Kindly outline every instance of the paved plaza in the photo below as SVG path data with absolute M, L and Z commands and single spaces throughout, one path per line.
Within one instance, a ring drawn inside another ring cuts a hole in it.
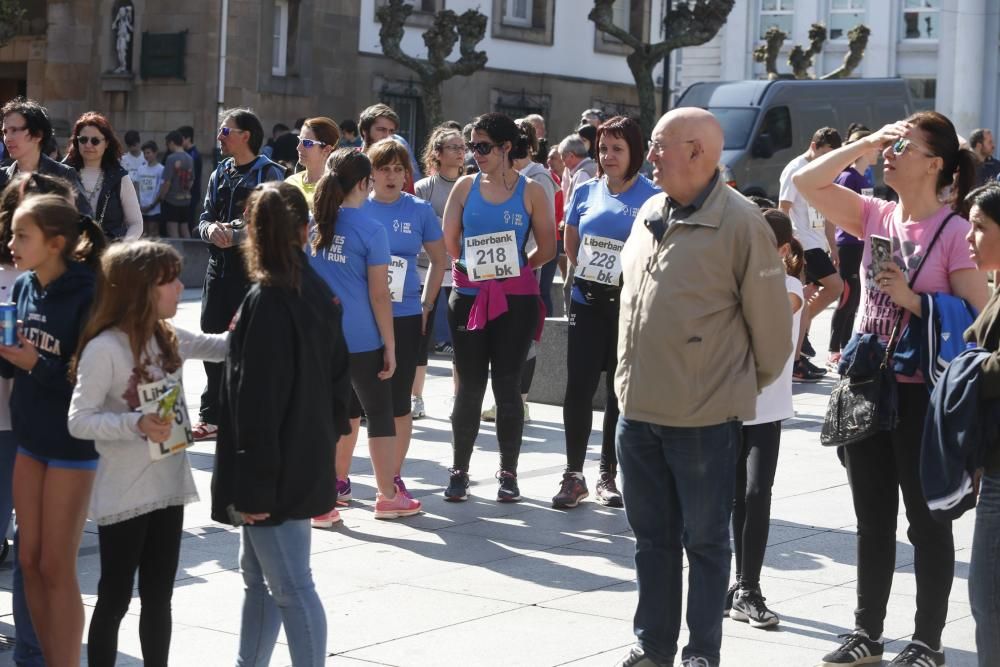
M 631 619 L 637 597 L 632 560 L 634 543 L 623 512 L 587 501 L 569 512 L 550 508 L 565 462 L 561 407 L 532 404 L 518 470 L 523 503 L 502 505 L 495 502 L 497 458 L 494 428 L 484 422 L 470 473 L 473 483 L 469 502 L 448 505 L 441 498 L 451 460 L 449 411 L 450 359 L 433 357 L 425 394 L 428 418 L 417 421 L 405 475 L 409 487 L 424 504 L 423 515 L 395 521 L 373 520 L 374 489 L 363 429 L 352 473 L 355 500 L 342 512 L 343 524 L 312 532 L 313 574 L 328 615 L 328 663 L 335 665 L 450 665 L 522 667 L 568 665 L 603 667 L 612 666 L 632 642 Z M 782 618 L 778 628 L 761 631 L 728 619 L 724 621 L 723 665 L 811 666 L 839 643 L 836 636 L 852 629 L 855 579 L 855 520 L 845 474 L 833 450 L 821 447 L 818 435 L 832 380 L 815 385 L 796 385 L 796 418 L 785 423 L 774 495 L 769 545 L 761 583 L 769 606 Z M 174 617 L 171 665 L 214 667 L 234 664 L 243 589 L 238 567 L 238 532 L 210 521 L 209 504 L 214 442 L 195 445 L 190 455 L 202 501 L 188 506 L 173 605 Z M 968 603 L 967 580 L 974 513 L 955 523 L 956 573 L 944 635 L 949 667 L 975 666 L 974 624 Z M 902 648 L 911 630 L 916 598 L 912 549 L 907 541 L 901 502 L 894 585 L 886 624 L 887 660 Z M 88 523 L 79 558 L 79 576 L 88 618 L 96 601 L 99 566 L 96 526 Z M 138 596 L 121 628 L 118 665 L 141 665 L 138 635 Z M 10 562 L 0 567 L 0 634 L 13 636 Z M 185 370 L 187 401 L 194 416 L 205 377 L 200 363 L 188 363 Z M 177 324 L 197 330 L 200 303 L 197 292 L 188 291 Z M 585 472 L 592 492 L 597 476 L 600 434 L 594 430 Z M 813 343 L 824 360 L 829 311 L 813 325 Z M 290 665 L 282 634 L 271 664 Z M 13 665 L 12 650 L 0 651 L 0 665 Z

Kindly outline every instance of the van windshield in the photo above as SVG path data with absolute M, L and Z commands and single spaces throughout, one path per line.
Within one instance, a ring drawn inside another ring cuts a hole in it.
M 750 138 L 758 111 L 754 108 L 737 108 L 711 107 L 707 110 L 714 115 L 721 125 L 724 133 L 724 150 L 745 148 Z

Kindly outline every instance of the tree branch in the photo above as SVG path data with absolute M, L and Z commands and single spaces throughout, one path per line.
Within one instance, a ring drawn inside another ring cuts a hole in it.
M 413 10 L 412 6 L 405 4 L 400 0 L 389 0 L 386 4 L 376 10 L 375 18 L 382 24 L 379 33 L 383 54 L 387 57 L 413 70 L 422 76 L 430 74 L 427 63 L 412 57 L 403 52 L 400 45 L 405 31 L 405 21 Z
M 841 66 L 821 78 L 824 79 L 833 79 L 848 78 L 859 65 L 863 58 L 871 31 L 865 24 L 860 24 L 852 28 L 848 33 L 849 42 L 848 51 Z
M 595 25 L 598 30 L 615 38 L 638 52 L 643 51 L 646 46 L 640 39 L 613 23 L 613 7 L 614 0 L 595 0 L 593 9 L 589 13 L 588 17 Z

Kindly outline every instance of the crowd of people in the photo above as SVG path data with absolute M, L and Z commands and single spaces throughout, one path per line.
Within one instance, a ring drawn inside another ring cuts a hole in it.
M 564 276 L 568 334 L 563 412 L 566 464 L 551 505 L 569 511 L 590 496 L 583 473 L 601 372 L 608 379 L 595 501 L 623 509 L 636 538 L 636 642 L 621 666 L 673 665 L 681 619 L 683 553 L 689 562 L 687 667 L 719 665 L 723 615 L 761 629 L 781 623 L 760 588 L 783 421 L 793 416 L 793 382 L 814 382 L 828 371 L 811 363 L 810 322 L 835 302 L 828 365 L 848 375 L 866 335 L 895 359 L 894 421 L 840 450 L 859 523 L 856 627 L 821 664 L 856 665 L 881 661 L 883 624 L 891 588 L 900 489 L 916 555 L 917 607 L 913 637 L 892 665 L 940 667 L 946 663 L 941 640 L 954 573 L 951 521 L 934 514 L 920 485 L 925 416 L 967 386 L 950 376 L 928 391 L 942 373 L 901 361 L 896 331 L 912 330 L 950 295 L 969 312 L 965 338 L 983 354 L 972 375 L 983 402 L 999 397 L 997 299 L 989 295 L 984 271 L 1000 269 L 1000 187 L 991 168 L 992 134 L 977 130 L 965 149 L 948 118 L 928 111 L 876 130 L 821 128 L 782 174 L 777 201 L 745 197 L 719 177 L 724 134 L 711 112 L 681 108 L 663 115 L 647 140 L 635 119 L 586 110 L 576 131 L 549 147 L 543 118 L 490 113 L 433 128 L 419 157 L 401 135 L 398 114 L 379 103 L 338 124 L 324 115 L 276 125 L 266 146 L 262 121 L 248 108 L 223 111 L 216 137 L 223 155 L 200 194 L 202 161 L 188 126 L 165 135 L 166 154 L 130 129 L 121 143 L 106 116 L 89 111 L 74 123 L 65 160 L 50 157 L 53 130 L 44 106 L 20 97 L 0 109 L 7 164 L 0 171 L 0 301 L 15 304 L 17 325 L 0 347 L 0 491 L 0 524 L 16 511 L 14 593 L 17 664 L 76 665 L 80 661 L 84 621 L 75 560 L 86 518 L 98 526 L 101 576 L 87 643 L 88 665 L 112 665 L 137 574 L 142 605 L 139 634 L 145 664 L 168 664 L 172 589 L 180 555 L 184 505 L 198 499 L 185 449 L 198 440 L 216 440 L 211 503 L 213 520 L 241 529 L 240 568 L 246 585 L 237 664 L 267 664 L 283 625 L 294 665 L 324 664 L 327 621 L 309 570 L 311 528 L 333 528 L 352 497 L 351 464 L 363 423 L 375 478 L 375 519 L 404 519 L 423 510 L 404 480 L 414 420 L 426 416 L 423 392 L 437 311 L 444 307 L 453 359 L 452 465 L 441 485 L 450 503 L 469 499 L 472 457 L 483 419 L 495 421 L 499 455 L 496 502 L 519 502 L 518 463 L 537 346 L 552 312 L 555 271 Z M 1000 448 L 986 423 L 971 487 L 980 495 L 969 585 L 981 666 L 1000 662 L 1000 579 L 990 558 L 1000 544 Z M 211 252 L 202 294 L 200 332 L 172 325 L 182 293 L 181 255 L 161 238 L 199 238 Z M 188 359 L 204 361 L 207 380 L 196 421 L 186 411 L 182 370 Z M 887 239 L 889 258 L 873 251 L 874 240 Z M 884 159 L 878 195 L 872 169 Z M 483 410 L 488 385 L 495 403 Z

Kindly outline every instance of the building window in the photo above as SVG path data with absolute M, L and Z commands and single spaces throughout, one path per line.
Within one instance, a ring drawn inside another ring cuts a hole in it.
M 940 34 L 939 28 L 940 14 L 940 0 L 903 0 L 903 39 L 938 39 Z
M 287 70 L 287 63 L 289 23 L 289 0 L 274 0 L 272 52 L 272 76 L 286 76 Z
M 492 0 L 492 17 L 500 17 L 500 20 L 490 20 L 492 38 L 535 43 L 543 45 L 553 45 L 554 8 L 555 0 Z
M 933 110 L 935 106 L 936 90 L 936 79 L 932 78 L 906 78 L 909 89 L 914 111 L 929 110 Z
M 515 119 L 524 117 L 531 114 L 536 114 L 547 117 L 550 106 L 550 99 L 548 95 L 530 94 L 523 90 L 519 92 L 493 89 L 491 93 L 491 106 L 494 111 Z
M 856 26 L 864 22 L 866 15 L 866 8 L 867 0 L 831 0 L 829 23 L 829 39 L 846 39 L 848 32 Z
M 759 39 L 763 39 L 768 28 L 777 27 L 791 37 L 793 32 L 794 6 L 794 0 L 761 0 Z
M 407 18 L 406 25 L 426 28 L 433 25 L 434 18 L 436 13 L 444 9 L 445 0 L 403 0 L 403 4 L 410 5 L 414 9 Z M 375 7 L 377 9 L 387 4 L 387 0 L 375 0 Z M 378 21 L 373 18 L 377 24 Z
M 403 4 L 406 4 L 412 6 L 416 12 L 434 13 L 439 9 L 437 5 L 440 4 L 434 0 L 403 0 Z
M 502 21 L 507 25 L 522 27 L 530 27 L 532 24 L 532 5 L 531 0 L 506 0 L 505 7 Z
M 651 9 L 649 0 L 614 0 L 612 7 L 612 24 L 628 32 L 643 42 L 649 38 L 650 17 Z M 601 53 L 610 53 L 626 55 L 632 51 L 627 47 L 617 38 L 600 31 L 596 31 L 595 51 Z

